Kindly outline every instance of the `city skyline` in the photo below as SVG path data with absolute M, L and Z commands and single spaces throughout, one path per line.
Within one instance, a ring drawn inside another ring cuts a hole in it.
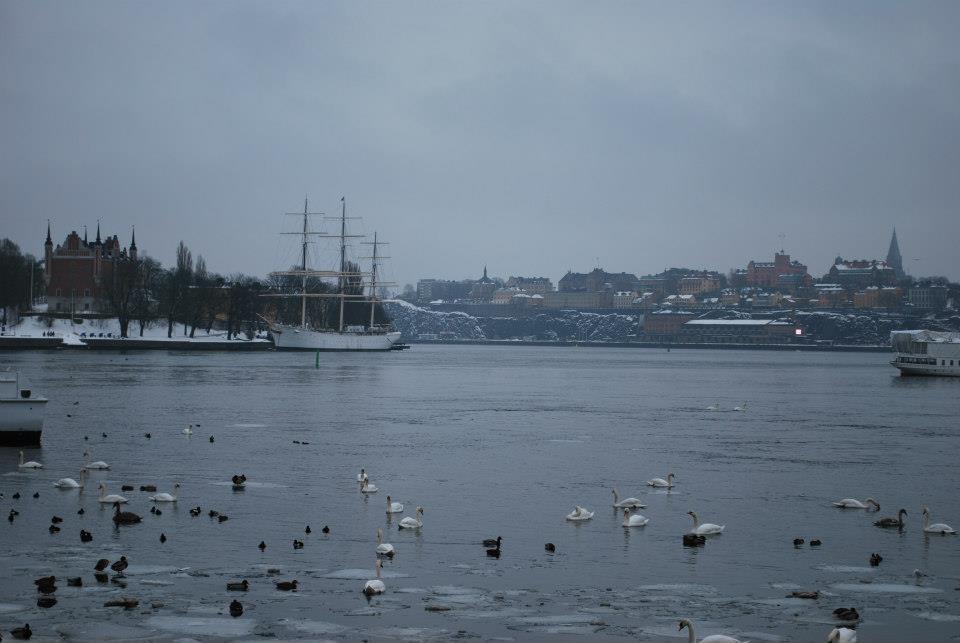
M 907 273 L 960 278 L 954 243 L 960 236 L 960 188 L 953 176 L 960 152 L 956 110 L 960 81 L 951 71 L 960 61 L 953 39 L 960 8 L 948 2 L 915 6 L 855 1 L 845 4 L 690 6 L 609 5 L 601 13 L 573 3 L 384 6 L 371 13 L 352 3 L 191 5 L 181 11 L 146 5 L 97 3 L 81 5 L 0 4 L 0 123 L 6 154 L 0 156 L 0 208 L 5 234 L 38 256 L 50 217 L 58 237 L 100 219 L 112 230 L 140 229 L 142 250 L 169 266 L 181 238 L 217 272 L 263 274 L 284 266 L 274 235 L 284 229 L 282 212 L 300 210 L 305 193 L 320 210 L 336 212 L 340 197 L 391 245 L 392 279 L 402 284 L 433 275 L 454 279 L 475 276 L 485 263 L 497 275 L 543 274 L 552 278 L 598 266 L 648 274 L 676 265 L 727 271 L 782 247 L 822 275 L 836 256 L 883 259 L 892 228 L 897 227 Z

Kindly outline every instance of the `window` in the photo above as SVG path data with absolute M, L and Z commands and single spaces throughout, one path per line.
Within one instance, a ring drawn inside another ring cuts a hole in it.
M 61 310 L 61 303 L 58 302 L 56 305 L 56 310 L 59 311 Z
M 57 290 L 56 288 L 56 295 L 57 297 L 61 297 L 62 295 L 62 291 L 59 287 Z M 58 308 L 59 310 L 59 306 L 58 304 Z
M 84 297 L 90 297 L 90 289 L 85 289 L 84 292 Z
M 85 302 L 84 305 L 84 310 L 88 310 L 90 309 L 90 305 L 89 302 Z

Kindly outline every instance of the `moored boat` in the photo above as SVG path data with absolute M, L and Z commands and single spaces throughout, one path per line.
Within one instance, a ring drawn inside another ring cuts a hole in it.
M 890 364 L 900 370 L 901 375 L 947 376 L 960 377 L 960 333 L 942 332 L 923 330 L 891 331 L 891 344 L 895 355 Z
M 19 372 L 7 370 L 0 372 L 0 446 L 40 446 L 47 398 L 33 396 L 31 389 L 20 388 Z

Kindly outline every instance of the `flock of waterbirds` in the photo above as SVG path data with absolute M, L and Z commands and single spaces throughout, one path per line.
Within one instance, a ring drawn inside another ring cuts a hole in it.
M 382 559 L 393 559 L 398 550 L 390 543 L 384 542 L 383 528 L 376 532 L 375 561 L 375 577 L 365 582 L 360 591 L 368 598 L 385 592 L 387 588 L 381 577 Z M 834 628 L 828 635 L 828 643 L 857 643 L 856 624 L 861 620 L 856 608 L 841 607 L 833 611 L 834 619 L 847 624 Z M 613 510 L 623 510 L 623 528 L 646 527 L 651 519 L 636 511 L 648 506 L 636 497 L 621 498 L 618 490 L 613 488 Z M 109 493 L 105 482 L 98 484 L 98 503 L 113 505 L 112 521 L 117 525 L 133 525 L 143 521 L 140 515 L 120 508 L 130 500 L 122 495 Z M 130 562 L 123 554 L 119 560 L 98 559 L 93 567 L 95 582 L 112 583 L 126 588 L 124 572 Z M 697 512 L 687 511 L 693 522 L 692 530 L 681 535 L 684 547 L 704 547 L 708 537 L 722 534 L 726 526 L 701 522 Z M 111 466 L 103 461 L 91 461 L 90 452 L 85 450 L 79 479 L 61 478 L 52 485 L 61 490 L 84 489 L 90 471 L 107 471 Z M 156 485 L 140 485 L 140 492 L 155 493 L 147 498 L 151 503 L 150 514 L 162 514 L 159 505 L 178 502 L 181 486 L 176 482 L 172 492 L 157 492 Z M 37 602 L 39 607 L 48 608 L 55 606 L 56 576 L 48 576 L 34 580 L 39 595 Z M 836 508 L 879 512 L 880 505 L 873 497 L 862 501 L 852 498 L 845 498 L 832 503 Z M 955 535 L 956 531 L 945 523 L 931 523 L 929 508 L 922 506 L 923 530 L 924 534 Z M 879 518 L 873 524 L 879 528 L 904 530 L 908 512 L 901 508 L 896 517 Z M 397 523 L 400 530 L 420 530 L 423 526 L 424 507 L 417 506 L 413 516 L 406 516 Z M 504 540 L 498 536 L 481 541 L 488 557 L 500 559 Z M 671 492 L 677 478 L 671 471 L 665 478 L 653 478 L 645 482 L 647 486 Z M 380 490 L 371 482 L 365 468 L 356 477 L 360 493 L 366 495 L 376 493 Z M 565 519 L 571 522 L 584 522 L 592 519 L 595 513 L 577 504 Z M 131 609 L 139 604 L 139 599 L 124 597 L 105 602 L 104 606 Z M 388 518 L 404 512 L 404 505 L 386 495 L 386 513 Z M 714 634 L 701 639 L 699 643 L 744 643 L 733 637 Z M 272 581 L 277 591 L 297 591 L 299 584 L 297 579 Z M 35 471 L 43 469 L 43 463 L 25 460 L 21 450 L 18 465 L 20 471 Z M 248 579 L 227 582 L 226 591 L 247 592 L 250 586 Z M 246 489 L 247 479 L 243 473 L 232 475 L 231 484 L 234 492 Z M 29 624 L 9 631 L 15 639 L 28 639 L 33 635 Z M 688 618 L 679 622 L 679 630 L 687 629 L 690 643 L 697 641 L 694 625 Z M 234 618 L 243 614 L 243 605 L 234 598 L 228 605 L 228 611 Z M 820 591 L 793 591 L 791 597 L 815 599 L 820 597 Z M 49 529 L 51 533 L 59 532 L 64 519 L 53 515 Z M 209 517 L 222 523 L 230 518 L 214 510 L 208 510 Z M 93 541 L 92 532 L 80 529 L 80 541 L 86 543 Z M 67 586 L 83 586 L 83 577 L 66 578 Z M 883 559 L 879 553 L 872 553 L 869 564 L 876 567 Z M 557 546 L 550 541 L 543 546 L 547 553 L 556 553 Z M 12 523 L 20 513 L 12 507 L 7 518 Z M 197 517 L 202 513 L 201 506 L 189 509 L 190 516 Z M 293 549 L 302 549 L 306 543 L 294 537 Z M 793 547 L 803 547 L 804 538 L 794 538 Z M 195 426 L 191 424 L 181 432 L 192 436 Z M 823 545 L 818 538 L 808 542 L 812 548 Z M 122 485 L 121 492 L 134 491 L 133 485 Z M 267 576 L 275 576 L 281 572 L 277 569 L 268 569 Z M 268 545 L 262 540 L 257 547 L 263 552 Z M 747 411 L 746 402 L 733 410 Z M 308 524 L 303 531 L 308 536 L 313 532 Z M 160 543 L 167 542 L 166 534 L 160 533 Z M 331 531 L 328 525 L 320 530 L 326 535 Z M 22 496 L 17 492 L 10 496 L 16 501 Z M 115 574 L 111 579 L 107 571 L 108 567 Z M 916 577 L 926 575 L 915 569 Z M 39 499 L 39 491 L 32 496 Z M 77 513 L 85 513 L 82 507 Z

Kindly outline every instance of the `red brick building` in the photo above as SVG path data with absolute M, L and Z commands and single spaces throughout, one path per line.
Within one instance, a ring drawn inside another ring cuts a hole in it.
M 128 251 L 121 246 L 117 236 L 109 237 L 102 241 L 98 224 L 96 241 L 89 243 L 85 234 L 82 240 L 75 230 L 67 236 L 64 243 L 53 247 L 49 223 L 44 252 L 45 262 L 44 276 L 49 312 L 101 312 L 106 309 L 108 301 L 108 289 L 112 282 L 114 265 L 118 260 L 137 259 L 137 249 L 134 235 Z
M 783 276 L 797 276 L 804 286 L 809 286 L 813 281 L 809 274 L 806 266 L 795 260 L 791 261 L 790 256 L 782 252 L 775 253 L 774 262 L 758 262 L 751 260 L 747 266 L 745 282 L 747 286 L 772 288 L 781 285 L 781 281 L 791 281 L 779 279 Z

